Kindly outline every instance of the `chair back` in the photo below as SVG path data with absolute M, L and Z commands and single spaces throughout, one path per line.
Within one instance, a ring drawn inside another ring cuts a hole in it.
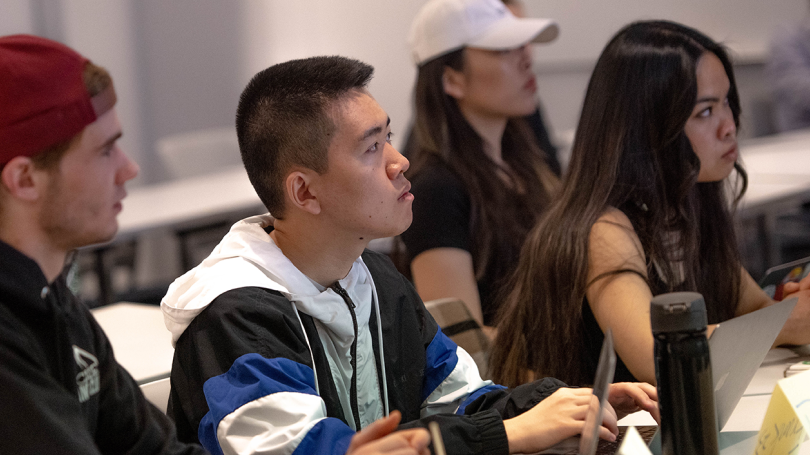
M 160 379 L 139 385 L 141 389 L 148 401 L 154 405 L 164 413 L 166 413 L 170 391 L 170 378 L 166 378 Z
M 490 346 L 490 342 L 481 327 L 473 317 L 462 300 L 455 298 L 443 298 L 425 302 L 425 306 L 442 329 L 442 332 L 470 355 L 477 365 L 482 378 L 489 379 L 488 368 L 488 358 Z
M 163 163 L 169 179 L 178 179 L 207 174 L 229 167 L 241 166 L 242 164 L 236 133 L 234 127 L 224 127 L 192 131 L 161 138 L 156 144 L 158 155 Z

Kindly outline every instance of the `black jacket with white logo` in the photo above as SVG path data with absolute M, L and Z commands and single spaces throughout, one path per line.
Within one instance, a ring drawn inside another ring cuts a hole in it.
M 0 242 L 0 453 L 73 454 L 121 453 L 144 454 L 180 454 L 205 453 L 201 447 L 178 443 L 172 422 L 147 401 L 130 375 L 115 361 L 109 341 L 86 307 L 77 300 L 68 289 L 62 277 L 49 284 L 37 264 L 31 259 L 5 243 Z

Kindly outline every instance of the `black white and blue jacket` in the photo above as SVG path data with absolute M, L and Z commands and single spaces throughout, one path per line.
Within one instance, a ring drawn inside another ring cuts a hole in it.
M 171 377 L 172 389 L 167 413 L 175 419 L 181 440 L 199 441 L 213 453 L 344 454 L 355 431 L 396 409 L 403 413 L 402 427 L 425 426 L 429 420 L 439 420 L 448 453 L 509 453 L 503 420 L 527 410 L 565 384 L 548 379 L 511 390 L 481 379 L 473 359 L 443 334 L 406 278 L 400 275 L 385 256 L 367 250 L 357 259 L 347 277 L 338 282 L 340 289 L 323 289 L 300 272 L 280 251 L 268 234 L 273 219 L 267 215 L 247 219 L 235 224 L 212 254 L 196 268 L 174 281 L 162 303 L 167 326 L 173 332 L 176 348 Z

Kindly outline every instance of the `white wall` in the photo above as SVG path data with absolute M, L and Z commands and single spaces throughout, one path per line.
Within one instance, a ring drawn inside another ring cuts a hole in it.
M 151 146 L 150 141 L 145 137 L 142 119 L 142 99 L 143 87 L 136 58 L 137 44 L 133 30 L 136 25 L 132 20 L 132 2 L 128 0 L 104 1 L 74 0 L 45 0 L 54 3 L 61 2 L 61 37 L 54 37 L 67 44 L 95 63 L 106 68 L 113 77 L 118 101 L 116 108 L 123 129 L 124 135 L 119 143 L 135 161 L 143 164 L 149 162 Z M 136 184 L 144 180 L 143 174 Z M 149 173 L 147 168 L 145 174 Z
M 361 60 L 375 67 L 375 75 L 370 85 L 371 93 L 391 117 L 395 145 L 402 141 L 411 115 L 411 92 L 415 76 L 415 67 L 410 60 L 407 39 L 410 22 L 424 2 L 397 0 L 303 0 L 270 2 L 259 0 L 248 0 L 243 3 L 245 19 L 244 47 L 246 51 L 244 83 L 256 72 L 273 64 L 292 59 L 320 55 L 343 55 Z
M 32 33 L 34 29 L 32 21 L 32 9 L 29 0 L 4 0 L 0 7 L 0 35 L 4 35 L 22 33 Z
M 411 116 L 412 88 L 415 76 L 406 41 L 410 23 L 425 0 L 103 0 L 0 0 L 0 34 L 23 32 L 39 33 L 64 42 L 112 71 L 120 98 L 119 109 L 125 129 L 123 144 L 142 165 L 142 182 L 155 182 L 165 177 L 153 146 L 160 138 L 193 130 L 232 126 L 239 92 L 254 73 L 277 62 L 320 54 L 340 54 L 364 60 L 377 68 L 370 90 L 391 117 L 397 146 L 402 140 Z M 551 128 L 559 132 L 575 127 L 592 65 L 605 43 L 621 26 L 635 19 L 661 18 L 685 22 L 728 44 L 745 66 L 739 82 L 744 106 L 765 90 L 760 66 L 771 31 L 806 15 L 806 0 L 780 0 L 772 3 L 759 0 L 674 0 L 669 2 L 645 0 L 524 0 L 530 15 L 555 17 L 561 25 L 561 36 L 554 44 L 535 46 L 535 68 L 539 75 L 539 90 Z
M 679 0 L 669 1 L 631 0 L 524 0 L 530 16 L 553 17 L 560 23 L 561 35 L 553 44 L 534 46 L 535 70 L 539 75 L 539 94 L 545 106 L 552 128 L 557 131 L 575 128 L 592 68 L 604 45 L 623 26 L 635 20 L 664 19 L 683 23 L 701 31 L 729 47 L 737 68 L 739 85 L 744 111 L 742 135 L 751 134 L 758 129 L 750 123 L 753 115 L 745 115 L 767 91 L 761 65 L 768 55 L 768 44 L 772 33 L 781 27 L 799 21 L 807 15 L 808 0 L 780 0 L 775 2 L 756 0 Z

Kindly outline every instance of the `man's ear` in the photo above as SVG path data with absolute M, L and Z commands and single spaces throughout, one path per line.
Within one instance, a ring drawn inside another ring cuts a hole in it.
M 444 92 L 455 99 L 463 99 L 466 93 L 466 79 L 463 73 L 445 65 L 442 77 L 442 83 Z
M 320 203 L 316 196 L 312 191 L 311 185 L 317 174 L 313 171 L 309 170 L 297 170 L 288 174 L 285 180 L 285 191 L 288 203 L 299 209 L 314 215 L 319 214 L 321 210 Z
M 37 200 L 43 192 L 43 188 L 45 184 L 46 171 L 37 170 L 30 157 L 19 156 L 14 158 L 5 165 L 0 173 L 0 181 L 5 189 L 12 197 L 31 202 Z

